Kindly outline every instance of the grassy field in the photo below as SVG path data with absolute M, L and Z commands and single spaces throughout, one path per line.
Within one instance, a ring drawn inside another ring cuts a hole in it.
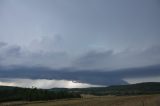
M 160 95 L 145 95 L 141 96 L 99 96 L 101 97 L 93 96 L 84 96 L 83 98 L 79 99 L 73 99 L 59 100 L 49 101 L 31 102 L 27 102 L 11 103 L 5 103 L 0 105 L 1 106 L 160 106 Z

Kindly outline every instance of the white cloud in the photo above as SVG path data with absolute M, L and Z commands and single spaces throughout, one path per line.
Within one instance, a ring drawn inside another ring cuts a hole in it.
M 160 80 L 160 76 L 156 76 L 152 77 L 146 77 L 132 78 L 125 78 L 124 80 L 128 82 L 130 84 L 140 83 L 145 82 L 159 82 Z
M 94 87 L 98 87 L 101 85 L 93 85 L 85 83 L 81 83 L 72 81 L 64 80 L 56 80 L 52 79 L 54 80 L 44 79 L 0 79 L 0 85 L 7 86 L 12 86 L 25 87 L 32 88 L 30 87 L 44 88 L 42 89 L 56 88 L 54 87 L 59 88 L 79 88 Z

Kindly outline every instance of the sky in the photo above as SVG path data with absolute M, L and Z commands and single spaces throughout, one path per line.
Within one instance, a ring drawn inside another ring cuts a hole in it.
M 32 68 L 37 67 L 43 67 L 55 70 L 73 69 L 71 71 L 93 71 L 100 72 L 100 70 L 107 72 L 110 71 L 121 70 L 131 68 L 138 68 L 159 65 L 160 63 L 160 14 L 160 0 L 0 0 L 0 67 L 6 68 L 15 67 L 28 67 Z

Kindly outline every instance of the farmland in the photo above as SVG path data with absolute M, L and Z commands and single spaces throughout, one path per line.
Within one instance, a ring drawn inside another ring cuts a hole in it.
M 160 106 L 160 95 L 148 95 L 132 96 L 91 96 L 93 95 L 89 96 L 87 95 L 86 97 L 84 94 L 83 98 L 73 99 L 54 100 L 49 101 L 27 102 L 23 102 L 15 103 L 17 102 L 9 103 L 10 102 L 1 104 L 3 106 Z
M 160 83 L 148 82 L 150 83 L 143 83 L 127 85 L 119 85 L 106 87 L 90 88 L 79 88 L 71 89 L 61 88 L 45 89 L 29 88 L 25 88 L 11 87 L 1 86 L 0 89 L 0 106 L 160 106 Z

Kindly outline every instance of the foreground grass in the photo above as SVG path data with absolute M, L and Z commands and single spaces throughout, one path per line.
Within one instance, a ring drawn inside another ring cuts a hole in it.
M 160 95 L 144 95 L 142 96 L 99 96 L 101 97 L 93 96 L 87 96 L 80 99 L 74 99 L 58 100 L 50 101 L 34 102 L 30 102 L 22 103 L 18 105 L 13 103 L 13 105 L 11 102 L 9 106 L 160 106 Z M 1 106 L 5 106 L 4 104 Z

